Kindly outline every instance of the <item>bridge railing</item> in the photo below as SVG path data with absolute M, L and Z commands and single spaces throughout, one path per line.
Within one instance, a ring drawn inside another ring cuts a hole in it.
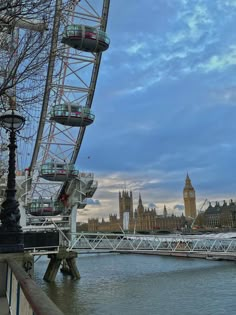
M 165 236 L 149 235 L 149 236 L 129 234 L 93 233 L 79 233 L 74 236 L 74 241 L 69 244 L 69 250 L 77 249 L 80 250 L 106 250 L 117 251 L 121 250 L 134 251 L 159 251 L 178 252 L 182 251 L 187 252 L 212 252 L 236 254 L 236 239 L 226 238 L 191 236 L 176 235 L 172 236 Z
M 37 230 L 44 229 L 44 230 L 48 229 L 59 228 L 65 230 L 69 230 L 70 228 L 70 216 L 28 216 L 27 219 L 27 226 L 23 227 L 24 230 Z
M 9 258 L 6 263 L 7 264 L 6 279 L 6 296 L 8 301 L 9 309 L 9 314 L 14 315 L 64 315 L 57 307 L 48 297 L 36 284 L 19 264 L 15 261 Z
M 59 245 L 57 246 L 45 246 L 25 247 L 24 250 L 26 252 L 31 252 L 29 253 L 34 256 L 41 255 L 39 256 L 45 255 L 57 253 L 59 252 L 60 247 Z

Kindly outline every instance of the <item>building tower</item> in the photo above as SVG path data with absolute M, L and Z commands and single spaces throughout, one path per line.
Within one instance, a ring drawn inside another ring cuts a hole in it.
M 133 220 L 133 198 L 131 190 L 130 192 L 126 191 L 122 191 L 122 192 L 123 193 L 119 192 L 119 213 L 121 226 L 123 227 L 124 213 L 129 213 L 129 219 Z
M 142 203 L 141 195 L 139 192 L 139 199 L 137 209 L 137 215 L 138 217 L 142 217 L 144 212 L 144 207 Z
M 185 209 L 185 217 L 188 218 L 196 218 L 197 213 L 196 212 L 196 200 L 195 191 L 191 183 L 191 181 L 188 175 L 189 174 L 187 174 L 185 182 L 185 186 L 183 190 L 184 203 Z
M 167 210 L 165 205 L 164 204 L 163 217 L 166 218 L 168 214 L 167 215 Z

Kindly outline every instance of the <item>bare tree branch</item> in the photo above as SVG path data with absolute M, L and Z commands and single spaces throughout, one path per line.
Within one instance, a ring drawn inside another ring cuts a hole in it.
M 1 60 L 0 71 L 0 95 L 1 99 L 5 95 L 10 95 L 15 94 L 14 88 L 18 90 L 17 97 L 26 103 L 25 105 L 30 102 L 30 92 L 33 92 L 32 101 L 38 99 L 35 93 L 38 92 L 38 95 L 42 95 L 42 79 L 47 66 L 51 36 L 51 31 L 47 27 L 50 23 L 50 18 L 52 18 L 52 0 L 37 0 L 33 1 L 21 0 L 0 0 L 0 56 Z M 28 97 L 26 94 L 26 86 L 28 90 Z

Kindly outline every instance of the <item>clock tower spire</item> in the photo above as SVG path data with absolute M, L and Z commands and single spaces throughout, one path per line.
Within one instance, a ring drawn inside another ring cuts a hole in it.
M 184 202 L 185 210 L 185 214 L 186 218 L 190 217 L 191 218 L 195 218 L 197 213 L 196 212 L 196 200 L 195 191 L 191 183 L 188 173 L 187 174 L 183 191 Z

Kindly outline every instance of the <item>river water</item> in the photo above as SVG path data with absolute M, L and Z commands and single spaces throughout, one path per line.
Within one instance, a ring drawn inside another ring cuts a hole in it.
M 78 266 L 82 279 L 75 281 L 71 280 L 69 276 L 63 276 L 60 272 L 57 276 L 55 283 L 47 283 L 42 279 L 47 266 L 48 261 L 45 257 L 40 259 L 35 265 L 35 279 L 38 284 L 66 315 L 147 315 L 152 314 L 159 315 L 213 315 L 236 314 L 236 300 L 235 296 L 236 284 L 236 266 L 235 262 L 211 261 L 198 259 L 139 255 L 101 254 L 97 255 L 78 255 Z

